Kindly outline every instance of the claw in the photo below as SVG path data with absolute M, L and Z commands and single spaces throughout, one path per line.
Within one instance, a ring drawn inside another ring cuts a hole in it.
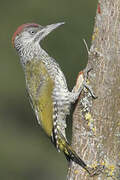
M 84 74 L 84 78 L 87 79 L 88 79 L 89 72 L 93 70 L 93 68 L 91 67 L 86 69 L 85 68 Z
M 94 98 L 95 99 L 99 97 L 95 96 L 95 95 L 92 89 L 87 83 L 88 75 L 91 70 L 93 70 L 92 66 L 91 68 L 90 68 L 84 72 L 84 79 L 83 86 L 87 89 L 88 89 L 93 99 Z
M 90 93 L 93 99 L 94 98 L 95 99 L 99 97 L 95 96 L 95 95 L 92 89 L 87 83 L 88 76 L 89 72 L 94 68 L 89 68 L 88 70 L 83 73 L 83 71 L 80 71 L 78 75 L 75 87 L 73 88 L 73 92 L 79 92 L 79 94 L 80 94 L 84 87 L 89 90 Z
M 99 97 L 95 96 L 95 95 L 91 87 L 85 82 L 84 83 L 84 87 L 89 90 L 90 93 L 93 99 L 94 98 L 95 99 Z

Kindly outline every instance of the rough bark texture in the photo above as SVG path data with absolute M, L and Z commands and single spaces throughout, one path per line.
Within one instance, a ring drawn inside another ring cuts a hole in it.
M 92 44 L 90 49 L 87 68 L 92 66 L 93 70 L 89 74 L 89 82 L 94 92 L 98 97 L 96 100 L 92 99 L 89 92 L 82 93 L 76 107 L 73 117 L 73 129 L 72 146 L 83 160 L 90 166 L 95 166 L 99 164 L 105 166 L 104 172 L 97 176 L 91 177 L 79 166 L 73 162 L 71 162 L 68 172 L 67 180 L 120 180 L 120 0 L 100 0 L 98 5 L 93 36 L 92 37 Z

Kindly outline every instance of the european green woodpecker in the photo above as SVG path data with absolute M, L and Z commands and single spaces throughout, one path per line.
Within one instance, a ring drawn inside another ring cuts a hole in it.
M 66 115 L 68 115 L 70 110 L 70 105 L 76 101 L 80 95 L 83 79 L 81 73 L 78 82 L 71 92 L 68 89 L 65 77 L 60 67 L 56 61 L 51 57 L 50 57 L 46 51 L 41 48 L 40 42 L 52 31 L 63 24 L 63 23 L 58 23 L 45 26 L 45 27 L 38 24 L 30 23 L 21 25 L 16 31 L 13 36 L 12 39 L 13 46 L 15 47 L 20 58 L 21 63 L 25 74 L 26 85 L 27 89 L 33 109 L 37 118 L 39 124 L 41 125 L 45 132 L 52 141 L 58 151 L 62 151 L 65 155 L 68 161 L 72 160 L 78 164 L 86 170 L 90 174 L 89 168 L 84 162 L 76 153 L 69 144 L 66 138 L 65 127 L 66 129 Z

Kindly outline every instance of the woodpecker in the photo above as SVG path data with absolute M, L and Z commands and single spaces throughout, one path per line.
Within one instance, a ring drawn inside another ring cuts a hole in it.
M 82 73 L 81 73 L 75 86 L 71 92 L 68 89 L 65 77 L 60 67 L 56 61 L 51 57 L 48 54 L 40 45 L 41 41 L 51 32 L 58 27 L 64 24 L 62 21 L 61 23 L 51 24 L 52 25 L 43 26 L 34 23 L 30 23 L 24 24 L 18 27 L 12 38 L 12 43 L 14 47 L 15 47 L 20 58 L 21 63 L 24 71 L 26 83 L 26 87 L 29 95 L 30 101 L 36 116 L 38 122 L 56 147 L 58 151 L 62 151 L 65 155 L 68 161 L 72 160 L 78 164 L 83 168 L 91 175 L 90 169 L 85 163 L 77 154 L 72 148 L 69 144 L 67 140 L 65 131 L 66 127 L 66 116 L 69 114 L 70 110 L 71 103 L 74 103 L 78 98 L 81 92 L 82 88 L 84 82 Z

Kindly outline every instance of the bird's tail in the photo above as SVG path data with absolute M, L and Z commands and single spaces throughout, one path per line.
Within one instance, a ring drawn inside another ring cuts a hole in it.
M 64 136 L 60 133 L 59 134 L 57 138 L 57 142 L 59 150 L 63 152 L 65 155 L 67 160 L 70 161 L 71 160 L 78 164 L 83 168 L 90 174 L 91 174 L 89 168 L 85 163 L 77 154 L 72 148 L 66 140 Z

